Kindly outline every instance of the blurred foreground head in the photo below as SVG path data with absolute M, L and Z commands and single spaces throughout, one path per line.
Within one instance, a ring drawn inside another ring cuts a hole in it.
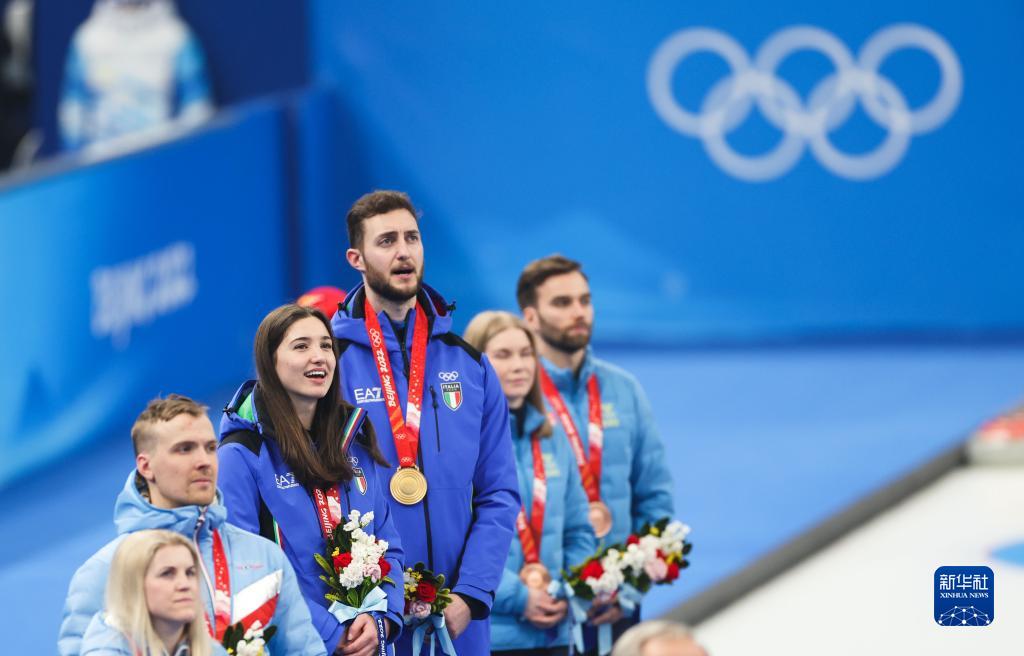
M 695 641 L 689 629 L 684 625 L 669 621 L 656 620 L 643 622 L 626 631 L 616 643 L 611 656 L 707 656 L 707 652 Z

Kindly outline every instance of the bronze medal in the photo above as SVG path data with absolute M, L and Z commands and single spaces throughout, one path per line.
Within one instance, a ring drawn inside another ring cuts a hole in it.
M 595 532 L 596 537 L 601 538 L 606 536 L 610 533 L 612 526 L 612 515 L 610 510 L 606 504 L 601 501 L 594 501 L 589 504 L 588 518 Z
M 427 491 L 427 480 L 416 467 L 400 467 L 390 480 L 390 491 L 395 500 L 405 505 L 415 505 L 424 499 Z
M 534 563 L 526 563 L 520 571 L 520 578 L 527 587 L 533 589 L 546 589 L 552 580 L 549 571 L 543 564 L 538 562 Z

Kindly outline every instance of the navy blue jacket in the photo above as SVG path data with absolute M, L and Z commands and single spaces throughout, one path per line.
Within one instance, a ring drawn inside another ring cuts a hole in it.
M 272 522 L 277 521 L 283 550 L 295 570 L 300 588 L 308 606 L 314 626 L 321 635 L 328 653 L 333 653 L 344 633 L 344 628 L 326 608 L 331 604 L 324 597 L 328 587 L 319 578 L 322 571 L 314 558 L 314 553 L 324 553 L 325 545 L 315 504 L 306 489 L 299 484 L 282 456 L 269 423 L 260 420 L 261 405 L 257 388 L 253 404 L 244 403 L 252 395 L 255 381 L 249 381 L 242 385 L 224 411 L 220 427 L 221 444 L 218 451 L 220 472 L 219 479 L 229 522 L 248 531 L 269 537 L 273 536 Z M 404 562 L 401 541 L 395 528 L 382 484 L 386 485 L 387 471 L 375 463 L 361 443 L 362 435 L 358 433 L 350 448 L 350 457 L 366 478 L 366 489 L 362 493 L 355 481 L 340 484 L 342 515 L 347 516 L 352 509 L 374 513 L 373 523 L 365 530 L 390 544 L 385 558 L 391 565 L 390 577 L 397 585 L 386 584 L 381 587 L 388 595 L 388 618 L 396 624 L 388 640 L 392 641 L 399 636 L 403 624 L 404 596 L 402 581 Z M 372 430 L 365 421 L 359 432 Z
M 420 428 L 419 466 L 429 482 L 426 500 L 410 507 L 390 500 L 408 563 L 424 562 L 433 571 L 445 574 L 454 592 L 467 597 L 476 620 L 487 618 L 502 576 L 520 504 L 517 475 L 510 434 L 507 404 L 498 380 L 487 359 L 452 332 L 447 303 L 433 290 L 425 286 L 419 298 L 428 316 L 430 330 Z M 344 398 L 366 409 L 377 431 L 380 448 L 390 462 L 398 461 L 378 373 L 369 344 L 364 319 L 364 290 L 360 284 L 348 296 L 331 324 L 342 351 L 340 365 Z M 404 416 L 408 388 L 406 364 L 411 348 L 413 330 L 406 330 L 405 341 L 399 344 L 387 314 L 380 312 L 379 317 Z M 474 621 L 454 644 L 459 656 L 489 655 L 489 629 L 487 621 Z M 409 653 L 408 635 L 398 646 L 398 653 Z M 406 325 L 414 326 L 414 312 L 410 312 Z

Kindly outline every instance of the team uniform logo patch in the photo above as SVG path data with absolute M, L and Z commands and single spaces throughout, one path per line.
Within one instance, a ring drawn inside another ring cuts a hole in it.
M 460 382 L 441 383 L 442 397 L 445 405 L 453 411 L 457 410 L 461 406 L 463 399 L 462 387 Z

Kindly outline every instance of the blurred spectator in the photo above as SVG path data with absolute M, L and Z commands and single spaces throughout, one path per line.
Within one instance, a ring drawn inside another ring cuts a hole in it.
M 111 565 L 106 594 L 106 612 L 94 616 L 83 639 L 82 655 L 187 654 L 194 656 L 206 656 L 225 653 L 219 645 L 212 644 L 203 619 L 204 608 L 199 589 L 199 556 L 190 541 L 181 534 L 166 530 L 143 530 L 127 536 L 116 550 Z
M 212 114 L 212 104 L 204 55 L 193 34 L 177 14 L 173 0 L 97 0 L 90 15 L 74 34 L 68 53 L 59 111 L 60 132 L 65 149 L 74 149 L 127 135 L 151 134 L 169 126 L 174 119 L 185 125 L 201 122 Z
M 0 0 L 0 170 L 7 169 L 21 159 L 31 159 L 31 154 L 21 158 L 17 155 L 18 148 L 29 132 L 31 103 L 33 85 L 31 59 L 31 45 L 33 0 Z
M 706 652 L 694 639 L 689 629 L 684 625 L 669 621 L 655 620 L 640 623 L 624 633 L 614 646 L 611 656 L 708 656 Z

